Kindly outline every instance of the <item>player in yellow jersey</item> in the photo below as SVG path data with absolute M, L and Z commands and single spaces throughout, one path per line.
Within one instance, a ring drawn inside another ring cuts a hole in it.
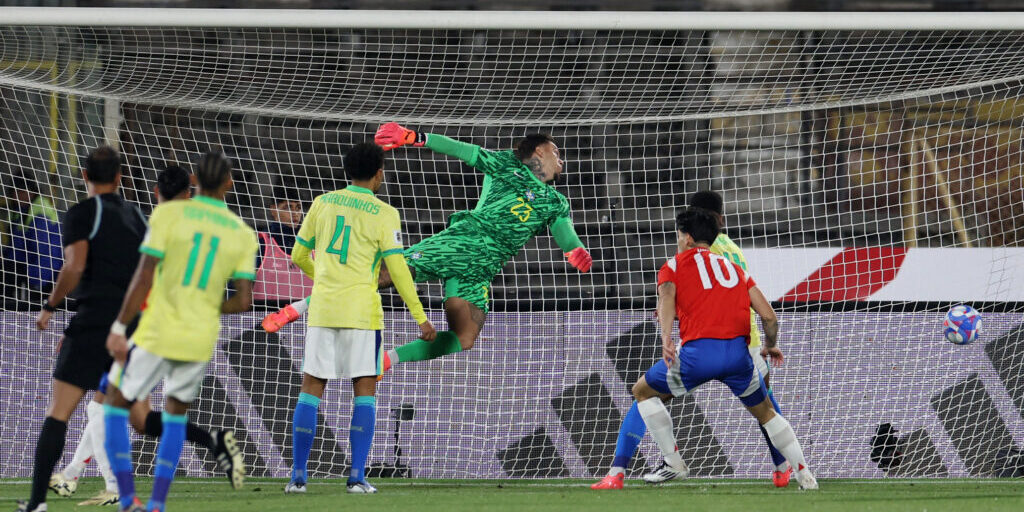
M 353 147 L 344 157 L 345 170 L 352 183 L 347 188 L 320 195 L 314 201 L 297 234 L 292 260 L 314 281 L 310 302 L 307 335 L 303 360 L 303 379 L 300 396 L 293 417 L 293 462 L 291 478 L 285 489 L 286 493 L 305 493 L 307 480 L 306 464 L 315 435 L 318 407 L 328 379 L 352 378 L 354 402 L 349 434 L 352 456 L 352 468 L 346 485 L 349 493 L 375 493 L 376 489 L 365 480 L 365 466 L 374 434 L 376 381 L 382 370 L 381 333 L 383 326 L 383 309 L 377 287 L 382 263 L 386 264 L 396 288 L 419 326 L 422 340 L 433 341 L 437 333 L 425 314 L 404 256 L 398 210 L 374 196 L 383 182 L 384 151 L 374 143 L 362 143 Z M 315 251 L 316 259 L 311 259 L 311 251 Z
M 251 307 L 255 257 L 258 249 L 257 235 L 242 219 L 228 209 L 223 199 L 232 186 L 230 161 L 219 153 L 206 153 L 200 161 L 196 173 L 200 195 L 191 200 L 173 201 L 159 205 L 150 217 L 149 230 L 139 249 L 142 257 L 107 341 L 107 347 L 114 359 L 104 407 L 106 430 L 106 450 L 119 486 L 121 510 L 140 511 L 163 511 L 184 442 L 187 409 L 198 393 L 219 334 L 221 314 L 247 311 Z M 130 403 L 146 396 L 162 379 L 166 398 L 161 439 L 158 447 L 152 495 L 147 507 L 136 497 L 132 473 L 131 448 L 127 427 Z M 125 336 L 125 326 L 137 316 L 145 300 L 147 309 L 129 343 Z M 232 279 L 236 292 L 228 299 L 224 300 L 226 284 Z M 244 478 L 244 474 L 235 474 L 234 479 Z
M 765 358 L 769 358 L 781 364 L 783 357 L 779 348 L 763 349 L 754 313 L 752 310 L 749 349 L 755 367 L 761 374 L 768 389 L 768 396 L 776 412 L 782 414 L 770 386 L 770 367 Z M 689 206 L 706 209 L 715 214 L 720 228 L 724 228 L 724 201 L 718 193 L 711 191 L 698 191 L 690 197 Z M 748 270 L 747 262 L 741 250 L 723 231 L 719 234 L 710 247 L 711 252 L 722 256 L 741 267 L 744 271 Z M 792 471 L 784 456 L 773 446 L 765 430 L 762 426 L 760 429 L 769 447 L 771 457 L 775 467 L 773 474 L 773 484 L 778 487 L 788 487 Z

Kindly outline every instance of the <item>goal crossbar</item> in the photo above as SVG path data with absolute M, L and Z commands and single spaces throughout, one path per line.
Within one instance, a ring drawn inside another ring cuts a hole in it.
M 421 11 L 403 10 L 391 11 L 369 10 L 317 11 L 289 9 L 222 9 L 0 7 L 0 24 L 9 25 L 88 26 L 185 27 L 223 27 L 338 28 L 361 29 L 383 28 L 398 29 L 509 29 L 560 30 L 877 30 L 1024 30 L 1024 12 L 945 13 L 895 12 L 818 13 L 814 12 L 583 12 L 561 13 L 526 11 Z

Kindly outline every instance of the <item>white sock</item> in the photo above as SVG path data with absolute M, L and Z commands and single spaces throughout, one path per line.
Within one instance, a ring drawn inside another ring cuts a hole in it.
M 782 463 L 776 466 L 776 470 L 780 472 L 786 472 L 789 468 L 790 467 L 787 461 Z
M 294 301 L 291 305 L 300 315 L 305 314 L 309 307 L 309 297 L 295 302 Z
M 101 416 L 99 422 L 95 421 L 89 416 L 81 438 L 73 456 L 71 463 L 63 470 L 63 474 L 66 479 L 73 480 L 77 480 L 85 470 L 86 465 L 90 460 L 93 455 L 95 445 L 92 440 L 98 423 L 102 424 L 103 420 Z M 90 400 L 87 406 L 87 412 L 96 402 Z M 102 405 L 100 407 L 102 411 Z
M 87 428 L 83 433 L 75 452 L 73 460 L 62 471 L 63 475 L 66 480 L 77 480 L 85 470 L 86 466 L 91 460 L 91 452 L 93 447 L 89 430 L 87 424 Z M 81 457 L 85 457 L 83 460 Z
M 617 466 L 613 466 L 608 473 L 608 476 L 615 476 L 620 474 L 624 474 L 626 468 Z
M 104 444 L 105 438 L 105 429 L 103 407 L 102 405 L 91 400 L 87 407 L 87 413 L 90 425 L 95 425 L 92 436 L 94 456 L 99 470 L 104 479 L 106 490 L 112 492 L 118 492 L 117 481 L 111 469 Z
M 638 402 L 638 409 L 646 425 L 649 432 L 664 456 L 667 463 L 674 468 L 680 470 L 686 467 L 677 450 L 673 424 L 668 411 L 660 398 L 655 397 Z
M 787 460 L 794 471 L 800 471 L 806 467 L 806 463 L 801 447 L 789 422 L 781 414 L 776 414 L 772 419 L 763 425 L 772 443 Z

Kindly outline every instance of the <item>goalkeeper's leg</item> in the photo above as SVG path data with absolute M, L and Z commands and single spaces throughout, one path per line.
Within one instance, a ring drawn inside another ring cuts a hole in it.
M 418 339 L 390 350 L 384 354 L 383 370 L 386 371 L 398 363 L 428 360 L 471 349 L 479 336 L 486 318 L 486 312 L 478 306 L 461 297 L 450 297 L 445 303 L 446 317 L 451 330 L 437 333 L 437 337 L 432 343 Z
M 308 310 L 309 306 L 310 297 L 306 297 L 290 304 L 279 310 L 271 313 L 265 316 L 261 323 L 263 329 L 267 332 L 273 333 L 278 331 L 286 325 L 298 319 Z

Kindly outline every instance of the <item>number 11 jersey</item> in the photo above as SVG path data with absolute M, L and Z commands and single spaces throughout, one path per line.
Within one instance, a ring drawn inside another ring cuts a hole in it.
M 682 343 L 704 338 L 728 340 L 743 336 L 749 340 L 751 326 L 749 289 L 757 284 L 737 265 L 703 247 L 697 247 L 677 254 L 662 266 L 658 275 L 658 286 L 670 282 L 675 284 L 676 292 L 675 307 L 680 329 L 680 338 Z
M 230 279 L 255 280 L 255 258 L 258 247 L 256 233 L 221 201 L 205 196 L 199 196 L 189 200 L 170 201 L 156 207 L 151 215 L 147 234 L 138 251 L 160 259 L 147 301 L 147 307 L 132 338 L 133 343 L 152 353 L 167 359 L 179 361 L 208 361 L 212 356 L 220 329 L 221 306 L 225 298 L 225 287 Z

